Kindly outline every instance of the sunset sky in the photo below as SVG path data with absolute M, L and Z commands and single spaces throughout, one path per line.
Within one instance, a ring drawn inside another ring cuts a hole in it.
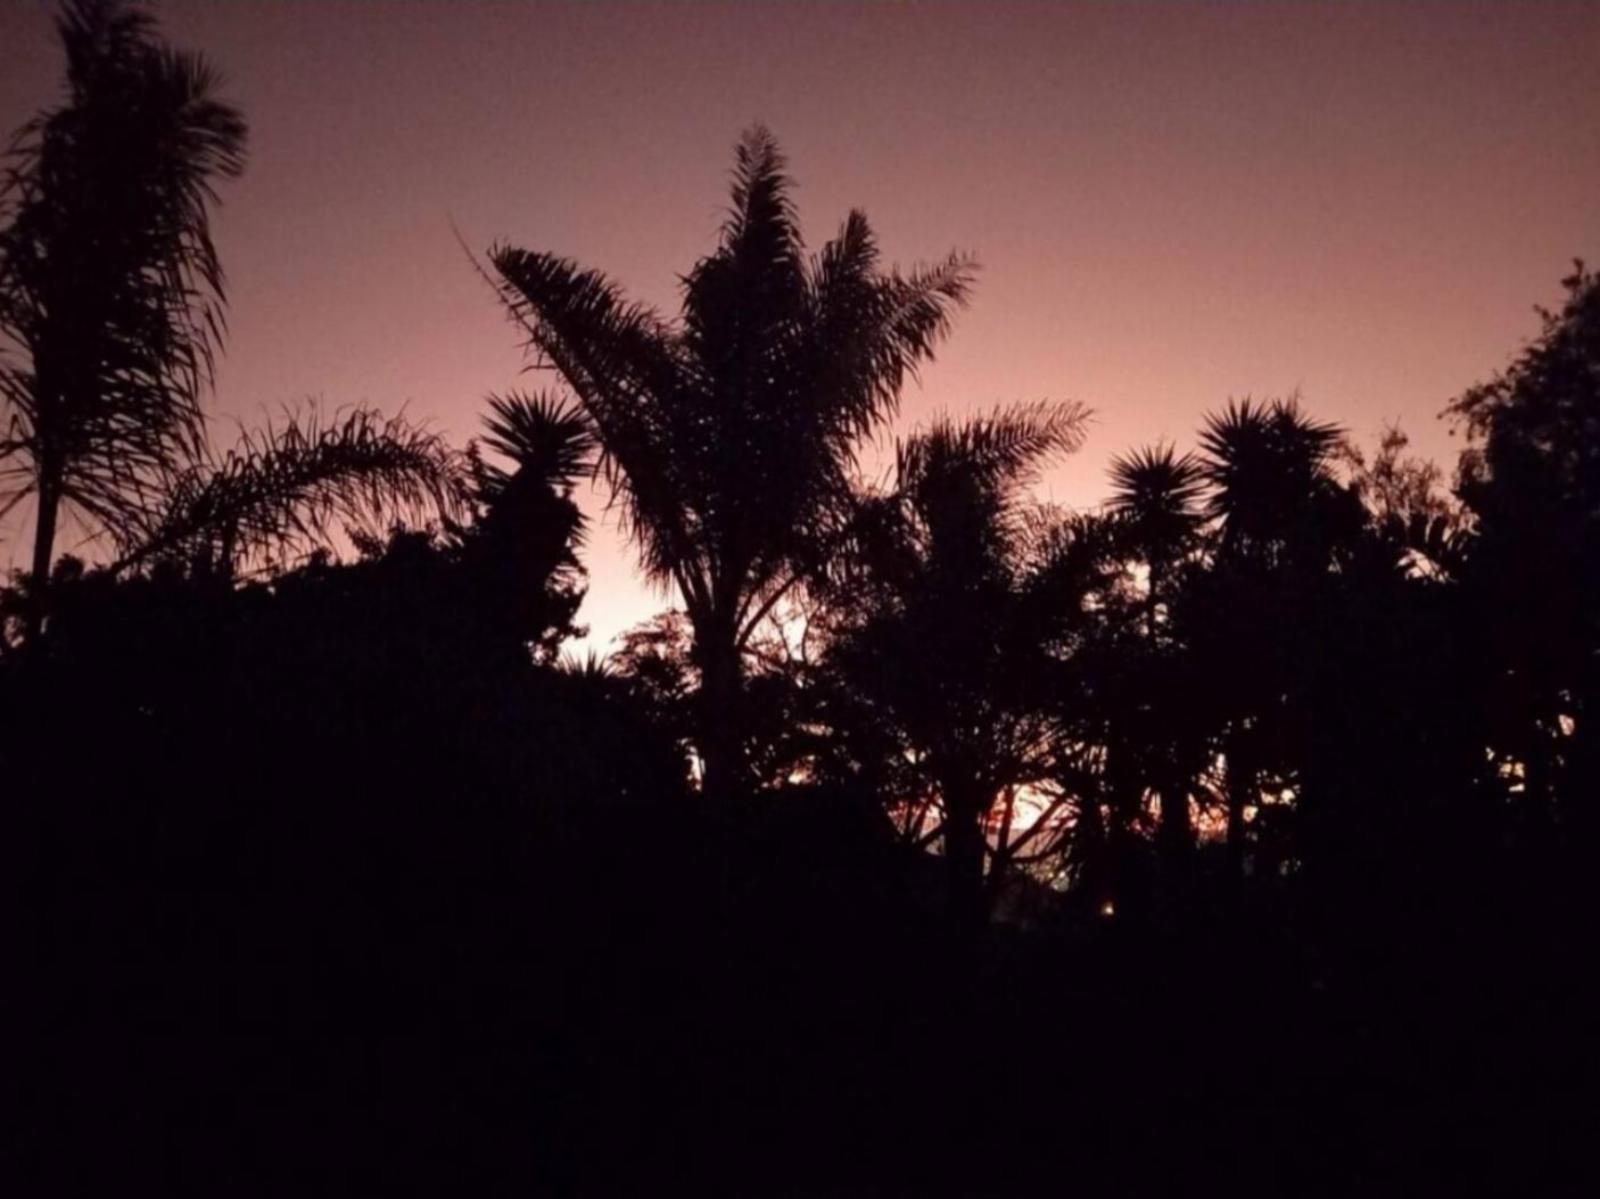
M 984 264 L 975 301 L 900 419 L 1034 398 L 1079 399 L 1098 413 L 1087 448 L 1048 477 L 1040 493 L 1075 506 L 1099 502 L 1109 454 L 1164 437 L 1188 445 L 1203 413 L 1231 397 L 1301 391 L 1308 405 L 1370 444 L 1387 422 L 1399 421 L 1420 450 L 1449 465 L 1455 448 L 1436 414 L 1454 394 L 1497 369 L 1538 326 L 1532 305 L 1554 302 L 1572 257 L 1600 258 L 1600 3 L 958 5 L 953 3 L 635 4 L 166 2 L 157 6 L 170 40 L 209 53 L 253 127 L 250 170 L 227 192 L 215 228 L 232 286 L 231 330 L 214 405 L 225 427 L 308 397 L 405 409 L 462 441 L 476 431 L 485 393 L 547 381 L 521 377 L 518 337 L 456 243 L 452 222 L 478 251 L 496 239 L 568 255 L 613 274 L 637 297 L 672 310 L 677 276 L 714 244 L 735 137 L 752 120 L 769 124 L 789 155 L 807 236 L 820 245 L 852 205 L 868 211 L 889 257 L 905 263 L 967 248 Z M 57 95 L 61 63 L 41 0 L 0 0 L 0 125 L 8 132 Z M 657 608 L 612 531 L 598 531 L 588 555 L 592 591 L 583 611 L 597 645 Z M 13 524 L 0 563 L 21 565 L 27 544 Z

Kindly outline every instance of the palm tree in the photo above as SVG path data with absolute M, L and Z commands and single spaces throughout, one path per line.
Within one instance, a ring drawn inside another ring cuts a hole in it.
M 199 401 L 222 333 L 223 275 L 208 227 L 215 179 L 236 177 L 243 169 L 246 126 L 235 108 L 216 100 L 217 75 L 203 58 L 162 45 L 150 16 L 125 0 L 66 0 L 56 22 L 67 60 L 67 100 L 25 125 L 14 142 L 0 200 L 11 219 L 0 235 L 0 399 L 8 418 L 0 437 L 0 516 L 31 495 L 36 507 L 29 631 L 40 630 L 60 514 L 70 507 L 97 530 L 126 536 L 145 520 L 151 498 L 178 464 L 198 453 L 204 437 Z
M 1215 681 L 1215 706 L 1226 727 L 1222 745 L 1227 773 L 1227 844 L 1234 875 L 1243 868 L 1246 809 L 1258 802 L 1263 780 L 1288 781 L 1295 766 L 1290 734 L 1304 691 L 1302 675 L 1317 651 L 1315 629 L 1329 596 L 1330 573 L 1361 543 L 1367 520 L 1356 492 L 1340 484 L 1332 469 L 1343 433 L 1337 426 L 1311 420 L 1292 397 L 1261 404 L 1246 398 L 1209 417 L 1202 430 L 1203 474 L 1210 488 L 1206 512 L 1217 522 L 1214 562 L 1205 586 L 1202 657 L 1207 675 Z
M 1261 403 L 1246 398 L 1207 418 L 1200 437 L 1204 457 L 1199 471 L 1211 489 L 1206 512 L 1220 525 L 1220 554 L 1237 561 L 1248 559 L 1265 568 L 1292 561 L 1316 567 L 1323 564 L 1350 520 L 1361 523 L 1359 507 L 1334 478 L 1332 466 L 1344 432 L 1336 425 L 1311 420 L 1300 408 L 1296 397 Z
M 490 396 L 484 444 L 512 463 L 512 471 L 476 458 L 474 468 L 477 495 L 485 505 L 514 509 L 525 507 L 531 496 L 555 493 L 569 497 L 577 484 L 592 473 L 598 446 L 592 425 L 579 407 L 552 393 L 527 394 L 515 392 L 505 396 Z
M 1157 445 L 1114 457 L 1109 468 L 1113 490 L 1108 507 L 1122 520 L 1131 546 L 1141 557 L 1148 572 L 1147 593 L 1147 633 L 1154 638 L 1158 610 L 1167 598 L 1167 587 L 1176 564 L 1194 550 L 1204 518 L 1199 506 L 1204 494 L 1203 464 L 1192 454 L 1177 455 L 1172 445 Z
M 473 524 L 456 532 L 480 605 L 491 605 L 504 625 L 526 638 L 536 659 L 555 661 L 561 639 L 583 633 L 573 622 L 584 593 L 585 575 L 577 556 L 587 537 L 587 523 L 572 494 L 579 481 L 592 476 L 598 449 L 592 426 L 583 411 L 568 399 L 544 392 L 530 396 L 517 393 L 491 398 L 483 445 L 509 462 L 509 470 L 485 460 L 477 446 L 471 447 Z
M 837 564 L 834 600 L 840 626 L 832 662 L 879 724 L 893 726 L 923 765 L 922 785 L 939 798 L 941 836 L 953 909 L 963 925 L 980 925 L 1004 871 L 995 868 L 985 888 L 986 829 L 997 798 L 1006 790 L 1047 777 L 1049 717 L 1038 701 L 1050 643 L 1070 621 L 1085 589 L 1079 545 L 1056 521 L 1045 531 L 1025 492 L 1042 464 L 1079 446 L 1087 413 L 1074 405 L 1033 405 L 1001 410 L 958 423 L 943 419 L 899 444 L 893 490 L 864 498 L 850 550 Z
M 594 424 L 602 449 L 602 467 L 652 582 L 677 590 L 693 629 L 695 663 L 702 677 L 698 736 L 707 793 L 728 795 L 743 781 L 740 712 L 744 651 L 772 608 L 813 574 L 837 537 L 848 503 L 857 444 L 894 412 L 904 380 L 929 360 L 969 290 L 974 264 L 955 253 L 929 269 L 881 272 L 875 238 L 863 214 L 851 212 L 837 237 L 814 256 L 805 253 L 779 148 L 765 128 L 747 131 L 738 146 L 730 210 L 717 247 L 684 277 L 681 317 L 674 323 L 627 299 L 608 278 L 555 255 L 498 245 L 489 251 L 501 295 L 541 362 L 558 370 Z
M 1204 763 L 1203 737 L 1198 734 L 1195 707 L 1201 699 L 1192 685 L 1192 655 L 1173 631 L 1172 608 L 1178 569 L 1201 548 L 1206 467 L 1192 454 L 1177 455 L 1172 445 L 1157 445 L 1113 458 L 1110 469 L 1113 492 L 1108 506 L 1117 519 L 1126 550 L 1141 562 L 1147 572 L 1143 640 L 1123 642 L 1117 654 L 1122 660 L 1118 672 L 1138 695 L 1118 706 L 1125 714 L 1138 714 L 1140 768 L 1138 772 L 1160 796 L 1160 837 L 1170 872 L 1176 870 L 1194 840 L 1189 817 L 1189 799 L 1195 775 Z M 1120 730 L 1124 746 L 1134 730 Z

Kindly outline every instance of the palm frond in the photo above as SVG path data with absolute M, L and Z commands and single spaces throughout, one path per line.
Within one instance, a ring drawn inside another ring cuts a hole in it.
M 969 255 L 953 254 L 934 267 L 917 269 L 905 276 L 894 270 L 885 276 L 877 273 L 878 252 L 874 236 L 863 214 L 852 211 L 840 233 L 813 262 L 810 283 L 813 310 L 811 351 L 818 366 L 818 392 L 831 398 L 837 415 L 835 433 L 849 443 L 893 415 L 906 380 L 913 378 L 948 333 L 955 313 L 969 300 L 978 265 Z
M 1108 510 L 1122 521 L 1133 544 L 1129 547 L 1158 570 L 1193 544 L 1203 519 L 1202 503 L 1206 489 L 1205 465 L 1193 454 L 1178 455 L 1171 444 L 1161 444 L 1113 457 L 1109 470 L 1112 488 Z
M 496 245 L 488 256 L 499 277 L 498 289 L 510 315 L 527 331 L 528 348 L 557 369 L 593 421 L 602 448 L 601 469 L 622 504 L 625 528 L 639 546 L 647 574 L 658 582 L 675 579 L 692 550 L 672 457 L 666 450 L 662 407 L 682 389 L 682 372 L 671 333 L 651 308 L 626 302 L 619 289 L 602 275 L 555 256 Z
M 1138 516 L 1158 514 L 1176 516 L 1191 513 L 1203 494 L 1205 486 L 1203 465 L 1194 454 L 1177 455 L 1173 445 L 1163 443 L 1113 457 L 1109 468 L 1113 489 L 1110 505 L 1113 509 Z
M 1466 569 L 1474 539 L 1458 514 L 1451 512 L 1436 514 L 1419 511 L 1408 514 L 1392 513 L 1380 521 L 1377 530 L 1382 540 L 1393 551 L 1396 569 L 1412 577 L 1438 579 L 1460 579 Z
M 616 680 L 621 677 L 612 660 L 591 648 L 580 657 L 569 652 L 562 655 L 557 668 L 562 674 L 584 683 L 597 685 Z
M 1208 417 L 1199 438 L 1204 455 L 1201 470 L 1211 490 L 1206 513 L 1224 522 L 1224 534 L 1230 541 L 1271 538 L 1333 484 L 1331 466 L 1343 432 L 1337 425 L 1313 421 L 1301 411 L 1296 397 L 1266 403 L 1230 400 L 1223 412 Z
M 1116 516 L 1038 511 L 1029 529 L 1025 555 L 1026 569 L 1022 577 L 1019 622 L 1023 628 L 1073 623 L 1081 616 L 1085 601 L 1110 586 L 1117 572 L 1121 536 Z
M 1081 447 L 1092 412 L 1076 402 L 1057 403 L 1041 402 L 996 407 L 991 413 L 956 422 L 947 417 L 937 418 L 926 430 L 900 443 L 897 454 L 897 474 L 903 487 L 941 486 L 947 477 L 966 477 L 984 487 L 1011 492 L 1032 482 L 1048 461 Z
M 930 587 L 966 594 L 973 588 L 1010 589 L 1016 575 L 1039 556 L 1042 523 L 1037 506 L 1028 501 L 1027 488 L 1047 462 L 1079 446 L 1088 414 L 1080 405 L 1039 403 L 1002 407 L 989 414 L 956 422 L 945 416 L 898 444 L 894 487 L 888 494 L 863 496 L 855 505 L 854 526 L 844 552 L 848 565 L 835 565 L 830 581 L 838 588 L 871 586 L 891 605 Z
M 723 244 L 736 252 L 788 257 L 799 251 L 800 242 L 795 211 L 789 196 L 791 181 L 785 172 L 787 163 L 772 134 L 764 125 L 757 123 L 742 134 L 735 152 L 736 157 L 731 194 L 731 209 L 723 230 Z
M 375 537 L 395 523 L 422 523 L 435 517 L 454 518 L 463 510 L 466 482 L 463 461 L 437 434 L 362 407 L 325 422 L 315 408 L 243 435 L 238 444 L 219 459 L 192 467 L 173 480 L 162 517 L 137 543 L 126 546 L 119 570 L 153 559 L 176 558 L 188 564 L 231 573 L 250 561 L 272 566 L 288 555 L 325 544 L 340 528 Z

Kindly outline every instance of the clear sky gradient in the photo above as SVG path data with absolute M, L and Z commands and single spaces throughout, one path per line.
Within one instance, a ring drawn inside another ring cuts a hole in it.
M 1557 281 L 1575 255 L 1600 260 L 1600 3 L 1168 4 L 610 4 L 168 0 L 157 8 L 170 39 L 211 55 L 252 125 L 251 168 L 227 193 L 215 227 L 232 285 L 231 332 L 213 406 L 225 426 L 307 397 L 407 409 L 462 441 L 476 431 L 485 393 L 525 384 L 517 336 L 455 242 L 452 222 L 478 251 L 497 238 L 582 259 L 670 311 L 679 274 L 714 243 L 736 134 L 754 119 L 769 124 L 789 154 L 807 237 L 820 244 L 852 205 L 866 209 L 890 257 L 903 263 L 968 248 L 984 265 L 975 302 L 921 386 L 907 393 L 901 423 L 1013 399 L 1080 399 L 1099 414 L 1087 448 L 1044 480 L 1042 494 L 1076 506 L 1100 502 L 1109 454 L 1163 437 L 1187 446 L 1203 413 L 1231 397 L 1300 391 L 1316 414 L 1341 421 L 1365 444 L 1398 420 L 1421 450 L 1449 464 L 1456 450 L 1436 414 L 1454 394 L 1497 369 L 1538 326 L 1531 305 L 1558 300 Z M 0 0 L 0 125 L 9 131 L 57 94 L 61 66 L 41 0 Z M 628 550 L 601 528 L 588 554 L 592 591 L 583 611 L 597 645 L 662 604 L 638 584 Z M 13 526 L 0 565 L 26 558 Z

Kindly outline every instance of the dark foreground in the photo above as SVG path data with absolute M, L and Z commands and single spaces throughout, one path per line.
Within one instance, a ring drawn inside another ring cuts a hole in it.
M 105 627 L 104 639 L 41 664 L 15 661 L 3 678 L 9 1074 L 23 1099 L 5 1133 L 10 1164 L 40 1180 L 17 1194 L 1009 1193 L 1082 1186 L 1119 1193 L 1158 1186 L 1347 1193 L 1474 1180 L 1527 1193 L 1570 1188 L 1596 1129 L 1589 846 L 1534 833 L 1496 843 L 1493 854 L 1326 885 L 1298 878 L 1228 884 L 1204 850 L 1190 879 L 1128 902 L 1112 919 L 1059 902 L 972 945 L 946 928 L 936 863 L 888 842 L 872 809 L 844 794 L 789 789 L 708 813 L 671 778 L 670 750 L 570 675 L 526 672 L 502 686 L 481 671 L 413 677 L 383 645 L 276 635 L 269 627 L 223 642 Z
M 1572 1180 L 1594 1129 L 1592 988 L 1583 980 L 1591 945 L 1545 916 L 1562 902 L 1557 885 L 1526 884 L 1510 902 L 1449 927 L 1393 922 L 1345 942 L 1336 928 L 1313 938 L 1274 900 L 1190 913 L 1163 923 L 1065 918 L 1039 931 L 996 930 L 975 961 L 911 896 L 914 865 L 799 812 L 753 820 L 738 835 L 664 818 L 573 831 L 557 846 L 527 847 L 508 833 L 470 845 L 455 821 L 426 822 L 370 795 L 342 819 L 315 805 L 190 837 L 149 793 L 130 786 L 120 814 L 61 795 L 12 879 L 26 890 L 20 990 L 41 1003 L 17 1021 L 26 1091 L 11 1150 L 57 1194 L 151 1185 L 156 1193 L 604 1193 L 609 1191 L 999 1193 L 1072 1185 L 1220 1184 L 1295 1193 L 1476 1176 L 1541 1191 Z

